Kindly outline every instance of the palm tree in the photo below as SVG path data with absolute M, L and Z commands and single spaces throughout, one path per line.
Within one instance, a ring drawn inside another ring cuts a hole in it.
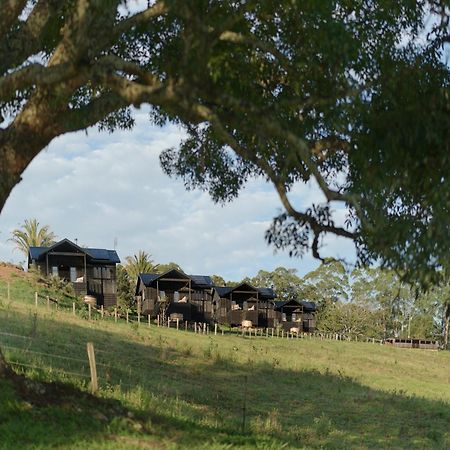
M 27 256 L 29 252 L 29 247 L 45 247 L 50 246 L 56 241 L 56 236 L 50 229 L 49 225 L 39 226 L 39 222 L 35 219 L 26 219 L 19 229 L 13 230 L 11 234 L 13 236 L 8 240 L 15 243 L 16 248 Z
M 156 272 L 159 264 L 154 264 L 150 254 L 142 250 L 138 250 L 140 251 L 132 256 L 126 257 L 126 262 L 124 266 L 130 280 L 130 281 L 134 283 L 140 273 L 149 273 Z

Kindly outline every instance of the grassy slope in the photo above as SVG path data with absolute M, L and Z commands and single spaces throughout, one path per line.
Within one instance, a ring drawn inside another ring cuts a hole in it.
M 102 387 L 97 400 L 86 396 L 64 398 L 41 405 L 34 405 L 19 396 L 8 383 L 0 380 L 0 448 L 46 448 L 53 446 L 68 448 L 268 448 L 450 448 L 450 352 L 436 352 L 396 349 L 373 344 L 294 339 L 243 338 L 238 336 L 204 336 L 173 330 L 106 321 L 89 321 L 64 312 L 47 311 L 44 305 L 39 307 L 35 318 L 33 287 L 24 278 L 12 278 L 10 305 L 6 300 L 6 284 L 0 280 L 0 331 L 29 336 L 29 339 L 0 335 L 0 344 L 73 357 L 86 361 L 85 343 L 94 342 Z M 9 359 L 46 367 L 45 371 L 29 369 L 27 375 L 43 380 L 65 380 L 86 391 L 88 385 L 79 378 L 61 374 L 60 369 L 79 373 L 85 364 L 6 348 L 5 354 Z M 244 385 L 247 376 L 247 416 L 246 433 L 241 432 Z

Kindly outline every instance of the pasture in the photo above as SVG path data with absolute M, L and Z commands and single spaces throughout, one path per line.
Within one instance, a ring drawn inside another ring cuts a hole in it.
M 29 398 L 14 389 L 9 381 L 0 379 L 0 448 L 42 449 L 51 447 L 80 449 L 163 448 L 202 448 L 206 449 L 247 448 L 275 449 L 290 448 L 370 449 L 375 448 L 450 448 L 450 352 L 442 352 L 394 348 L 372 343 L 324 341 L 316 339 L 284 339 L 227 335 L 196 335 L 191 332 L 133 323 L 115 323 L 113 319 L 87 320 L 84 313 L 73 316 L 70 308 L 49 308 L 41 301 L 36 309 L 34 302 L 34 287 L 26 277 L 12 274 L 10 278 L 10 298 L 8 302 L 6 280 L 0 280 L 0 345 L 8 361 L 16 361 L 15 369 L 33 380 L 58 383 L 44 387 L 40 398 Z M 97 359 L 100 390 L 95 396 L 89 395 L 89 369 L 86 352 L 86 342 L 93 342 Z

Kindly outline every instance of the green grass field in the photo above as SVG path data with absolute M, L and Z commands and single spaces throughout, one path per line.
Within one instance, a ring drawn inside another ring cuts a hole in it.
M 34 304 L 34 287 L 21 276 L 11 278 L 11 301 L 7 301 L 6 282 L 0 280 L 0 344 L 7 359 L 26 365 L 15 368 L 34 380 L 63 382 L 73 387 L 50 390 L 37 401 L 25 397 L 15 390 L 9 381 L 0 380 L 0 448 L 11 449 L 52 448 L 100 449 L 159 448 L 197 448 L 212 449 L 247 448 L 271 449 L 290 448 L 368 449 L 373 448 L 450 449 L 450 352 L 398 349 L 370 343 L 323 341 L 316 339 L 288 339 L 202 335 L 142 324 L 115 323 L 110 319 L 88 321 L 82 317 L 73 317 L 70 310 L 48 310 L 42 302 L 36 311 Z M 86 345 L 88 341 L 94 342 L 98 367 L 100 390 L 95 397 L 88 395 L 89 387 L 88 368 Z M 244 403 L 246 408 L 245 426 L 243 430 Z

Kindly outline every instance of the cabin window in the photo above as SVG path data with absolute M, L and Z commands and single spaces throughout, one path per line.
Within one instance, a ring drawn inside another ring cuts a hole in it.
M 177 291 L 175 291 L 173 297 L 173 301 L 176 303 L 180 302 L 179 301 L 179 292 Z
M 57 266 L 52 266 L 52 274 L 53 276 L 57 276 L 59 275 L 58 268 Z
M 245 301 L 243 303 L 243 310 L 248 310 L 248 303 L 249 302 Z
M 282 313 L 282 321 L 285 321 L 283 322 L 287 321 L 286 313 Z
M 296 315 L 296 313 L 292 313 L 292 321 L 295 322 L 297 318 Z
M 93 267 L 93 278 L 101 278 L 101 267 Z
M 76 282 L 77 280 L 77 271 L 76 267 L 70 267 L 70 281 L 72 282 Z
M 104 267 L 103 270 L 103 278 L 107 279 L 111 279 L 112 277 L 111 270 L 112 269 L 108 267 Z

